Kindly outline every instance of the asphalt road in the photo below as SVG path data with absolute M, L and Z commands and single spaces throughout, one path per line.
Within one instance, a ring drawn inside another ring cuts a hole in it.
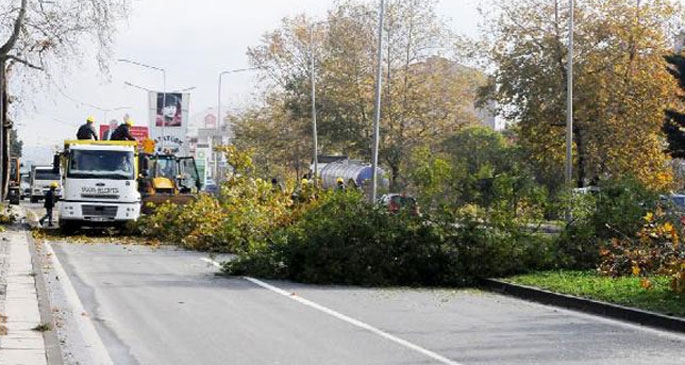
M 64 267 L 114 364 L 439 364 L 443 363 L 474 364 L 685 364 L 685 337 L 473 290 L 376 289 L 305 285 L 283 282 L 256 283 L 243 278 L 227 278 L 214 275 L 217 268 L 203 261 L 204 254 L 172 249 L 132 246 L 53 243 L 53 249 Z M 286 291 L 265 288 L 269 284 Z

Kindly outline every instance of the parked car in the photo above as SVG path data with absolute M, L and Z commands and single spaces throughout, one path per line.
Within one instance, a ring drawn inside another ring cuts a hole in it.
M 575 195 L 596 194 L 600 192 L 600 188 L 597 186 L 589 186 L 581 188 L 576 188 L 572 189 L 572 193 Z
M 673 193 L 666 195 L 660 195 L 660 205 L 665 213 L 674 219 L 678 220 L 685 225 L 685 194 Z
M 420 215 L 419 207 L 414 197 L 403 194 L 395 193 L 383 194 L 379 199 L 380 204 L 387 207 L 389 212 L 394 213 L 399 213 L 403 209 L 408 209 L 412 215 Z

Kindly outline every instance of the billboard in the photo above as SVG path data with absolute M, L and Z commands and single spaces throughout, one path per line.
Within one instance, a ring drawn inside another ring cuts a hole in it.
M 188 114 L 190 94 L 186 93 L 172 93 L 150 92 L 149 95 L 150 129 L 150 137 L 155 141 L 156 151 L 160 153 L 166 150 L 173 153 L 188 154 L 186 138 L 189 118 Z
M 144 126 L 131 126 L 130 131 L 131 135 L 135 138 L 140 146 L 143 140 L 149 137 L 149 132 L 148 127 Z M 100 140 L 109 140 L 111 134 L 118 126 L 117 121 L 113 121 L 108 125 L 99 125 L 99 136 Z

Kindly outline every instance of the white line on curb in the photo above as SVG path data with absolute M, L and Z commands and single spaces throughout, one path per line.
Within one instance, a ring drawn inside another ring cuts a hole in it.
M 248 277 L 243 277 L 244 279 L 264 288 L 286 297 L 339 319 L 355 326 L 369 331 L 396 343 L 425 355 L 444 364 L 453 365 L 462 365 L 443 356 L 383 331 L 368 324 L 345 315 L 284 290 L 254 278 Z M 221 265 L 215 261 L 207 258 L 200 259 L 217 267 L 221 267 Z
M 93 364 L 104 365 L 112 365 L 113 363 L 105 347 L 90 318 L 84 308 L 67 274 L 58 259 L 50 244 L 47 241 L 44 245 L 48 254 L 51 258 L 53 262 L 53 268 L 58 277 L 68 305 L 79 332 L 82 336 L 87 345 L 86 348 L 90 353 Z

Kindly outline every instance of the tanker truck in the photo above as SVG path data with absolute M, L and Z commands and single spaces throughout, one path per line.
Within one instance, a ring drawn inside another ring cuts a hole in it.
M 342 178 L 348 188 L 355 186 L 361 189 L 365 192 L 370 192 L 373 169 L 370 164 L 366 164 L 360 161 L 350 160 L 340 160 L 324 164 L 319 171 L 319 175 L 322 183 L 322 187 L 326 189 L 335 187 L 338 178 Z M 385 171 L 377 167 L 377 186 L 379 190 L 387 190 L 389 187 L 389 181 L 385 176 Z

